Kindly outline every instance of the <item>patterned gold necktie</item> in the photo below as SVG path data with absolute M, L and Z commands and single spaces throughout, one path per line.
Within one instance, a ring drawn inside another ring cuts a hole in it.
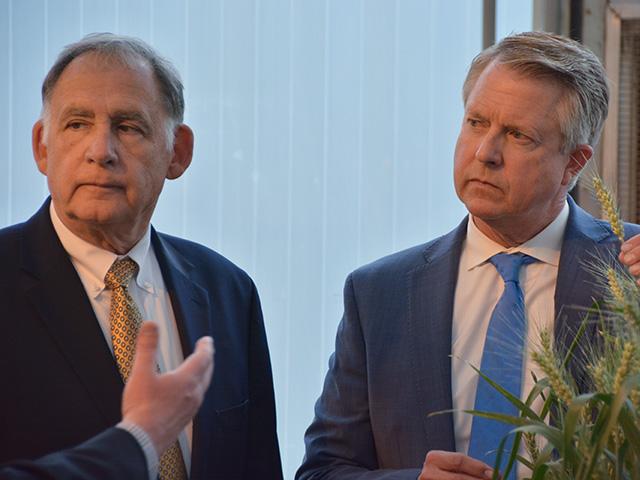
M 142 318 L 138 308 L 128 291 L 128 284 L 138 271 L 138 265 L 127 256 L 114 262 L 105 276 L 105 285 L 112 292 L 110 312 L 110 327 L 114 354 L 122 379 L 126 382 L 130 374 L 134 358 L 136 341 Z M 159 475 L 160 480 L 182 480 L 187 478 L 186 470 L 178 442 L 176 442 L 160 456 Z

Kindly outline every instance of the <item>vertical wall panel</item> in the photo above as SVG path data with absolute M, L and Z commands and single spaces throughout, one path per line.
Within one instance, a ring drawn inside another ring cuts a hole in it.
M 453 189 L 453 156 L 455 143 L 462 120 L 463 109 L 461 97 L 462 85 L 472 58 L 478 53 L 481 42 L 481 3 L 474 0 L 467 0 L 458 4 L 458 8 L 452 8 L 451 5 L 439 2 L 430 2 L 429 29 L 431 37 L 429 56 L 430 79 L 429 84 L 429 117 L 430 144 L 428 161 L 429 167 L 426 185 L 426 191 L 429 198 L 429 206 L 427 211 L 428 225 L 428 238 L 444 233 L 458 223 L 462 217 L 464 210 L 457 198 Z M 450 25 L 460 25 L 453 30 Z
M 85 34 L 96 32 L 114 32 L 118 31 L 118 9 L 119 5 L 116 0 L 82 0 L 80 5 L 81 13 L 81 23 L 82 33 Z M 56 8 L 53 4 L 51 8 Z M 55 0 L 50 3 L 55 3 Z
M 325 2 L 317 1 L 308 3 L 293 2 L 291 47 L 291 118 L 292 132 L 290 153 L 291 183 L 290 209 L 291 213 L 290 284 L 289 296 L 290 308 L 290 357 L 315 359 L 320 351 L 319 339 L 322 330 L 321 301 L 322 256 L 324 167 L 323 163 L 324 107 Z M 285 447 L 289 458 L 302 458 L 304 451 L 300 439 L 305 427 L 301 426 L 312 418 L 307 406 L 314 402 L 316 382 L 315 376 L 309 375 L 308 363 L 292 361 L 290 365 L 289 386 L 287 391 L 289 408 L 286 414 L 290 419 L 288 430 L 285 434 Z
M 362 133 L 362 158 L 359 175 L 361 175 L 361 187 L 359 203 L 361 212 L 359 225 L 360 233 L 360 255 L 359 262 L 369 262 L 391 250 L 392 242 L 392 183 L 395 167 L 393 160 L 393 107 L 394 97 L 395 3 L 383 0 L 368 0 L 363 3 L 363 22 L 362 95 L 363 106 L 361 111 Z
M 185 63 L 186 57 L 186 15 L 187 3 L 170 0 L 154 0 L 151 12 L 153 20 L 151 28 L 151 40 L 153 45 L 167 58 L 173 63 L 180 73 L 184 84 L 188 84 L 187 72 Z M 158 207 L 152 221 L 161 230 L 171 230 L 177 235 L 184 235 L 185 225 L 184 209 L 185 183 L 180 178 L 176 180 L 167 180 L 164 185 L 163 191 L 158 203 Z
M 496 5 L 496 41 L 510 34 L 531 30 L 533 22 L 533 0 L 497 0 Z
M 11 80 L 12 89 L 10 103 L 12 130 L 10 167 L 11 195 L 11 223 L 28 218 L 43 201 L 42 194 L 43 177 L 35 168 L 31 147 L 31 127 L 39 115 L 41 103 L 39 93 L 44 70 L 45 48 L 45 0 L 27 0 L 21 1 L 13 0 L 11 21 L 12 40 L 12 53 Z
M 291 364 L 293 360 L 289 347 L 292 340 L 290 325 L 293 320 L 289 306 L 291 295 L 292 282 L 290 265 L 291 237 L 290 209 L 291 187 L 290 166 L 292 162 L 290 150 L 292 126 L 290 113 L 292 106 L 291 92 L 292 68 L 290 39 L 292 35 L 292 13 L 290 0 L 268 0 L 257 2 L 256 73 L 260 80 L 256 83 L 257 107 L 255 146 L 257 158 L 257 168 L 255 179 L 257 186 L 257 198 L 254 279 L 260 291 L 273 364 L 273 374 L 278 406 L 278 421 L 282 455 L 285 460 L 285 469 L 290 469 L 299 459 L 290 457 L 286 444 L 297 441 L 289 427 L 295 429 L 289 407 L 294 400 L 289 393 L 291 385 Z
M 254 32 L 255 2 L 248 0 L 224 1 L 224 47 L 222 96 L 223 108 L 221 175 L 222 173 L 220 216 L 221 214 L 221 242 L 219 247 L 231 259 L 248 269 L 251 264 L 253 229 L 253 210 L 254 108 Z
M 429 145 L 433 139 L 428 128 L 430 115 L 430 93 L 432 89 L 428 88 L 431 72 L 429 60 L 431 47 L 436 41 L 431 35 L 430 26 L 429 3 L 419 0 L 399 1 L 397 7 L 396 30 L 395 69 L 394 144 L 395 178 L 394 183 L 394 250 L 405 248 L 425 241 L 428 236 L 428 209 L 430 193 L 428 189 L 428 166 L 433 159 L 429 158 Z
M 82 0 L 47 0 L 46 36 L 45 43 L 46 48 L 42 76 L 44 76 L 64 46 L 76 41 L 84 34 L 81 28 L 81 6 Z
M 218 222 L 216 216 L 218 205 L 218 192 L 220 159 L 218 153 L 221 131 L 219 123 L 220 113 L 223 106 L 219 100 L 221 60 L 221 9 L 219 3 L 208 0 L 189 1 L 187 24 L 187 42 L 189 46 L 186 52 L 186 69 L 183 75 L 189 80 L 185 91 L 186 113 L 186 122 L 194 129 L 195 141 L 193 162 L 179 182 L 183 184 L 185 196 L 184 220 L 186 237 L 218 249 L 215 241 L 219 238 Z
M 154 8 L 155 0 L 115 0 L 116 7 L 116 15 L 117 33 L 124 34 L 140 38 L 148 42 L 152 40 L 154 17 L 153 13 L 156 7 Z
M 12 223 L 11 207 L 12 203 L 11 160 L 13 156 L 12 146 L 13 136 L 12 101 L 13 97 L 12 50 L 12 5 L 10 1 L 0 3 L 0 133 L 0 224 L 4 225 Z
M 322 335 L 322 350 L 317 361 L 316 380 L 316 393 L 318 393 L 326 370 L 327 360 L 333 349 L 336 328 L 342 312 L 342 288 L 346 275 L 358 265 L 358 177 L 361 153 L 360 128 L 361 97 L 359 91 L 362 79 L 360 73 L 362 19 L 360 15 L 361 0 L 329 0 L 328 5 L 327 35 L 326 108 L 326 144 L 325 151 L 326 179 L 324 245 L 323 308 Z

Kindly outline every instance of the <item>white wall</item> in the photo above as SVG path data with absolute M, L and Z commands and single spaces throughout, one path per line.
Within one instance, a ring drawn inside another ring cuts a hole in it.
M 152 222 L 158 229 L 202 242 L 228 257 L 252 274 L 261 294 L 272 357 L 278 408 L 279 433 L 286 477 L 291 478 L 305 451 L 302 438 L 322 383 L 342 307 L 342 286 L 345 276 L 358 265 L 444 233 L 458 223 L 464 212 L 452 189 L 452 153 L 462 113 L 460 89 L 469 61 L 480 51 L 482 2 L 476 0 L 15 0 L 0 0 L 0 226 L 26 220 L 46 197 L 46 184 L 35 168 L 30 151 L 30 127 L 39 114 L 39 85 L 61 47 L 89 32 L 109 31 L 142 37 L 171 59 L 182 73 L 186 88 L 187 120 L 196 133 L 195 161 L 182 179 L 167 184 Z M 504 1 L 498 3 L 498 32 L 508 32 L 530 24 L 531 0 L 516 10 Z

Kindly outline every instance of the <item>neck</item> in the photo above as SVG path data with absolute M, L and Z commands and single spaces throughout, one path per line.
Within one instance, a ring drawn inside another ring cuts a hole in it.
M 131 230 L 115 231 L 111 229 L 95 228 L 74 229 L 67 225 L 68 228 L 76 235 L 91 244 L 103 249 L 114 253 L 118 255 L 123 255 L 129 252 L 140 240 L 146 231 L 146 226 L 143 230 L 137 229 Z
M 54 206 L 57 217 L 70 232 L 83 240 L 97 247 L 114 253 L 118 255 L 123 255 L 129 252 L 142 238 L 146 232 L 149 224 L 149 221 L 139 221 L 134 225 L 106 224 L 96 224 L 84 222 L 61 215 Z
M 528 241 L 537 235 L 556 219 L 560 213 L 564 205 L 564 198 L 563 201 L 548 210 L 548 214 L 542 217 L 533 215 L 533 219 L 512 218 L 490 219 L 484 219 L 474 216 L 472 217 L 475 225 L 485 236 L 504 247 L 509 248 L 518 246 Z

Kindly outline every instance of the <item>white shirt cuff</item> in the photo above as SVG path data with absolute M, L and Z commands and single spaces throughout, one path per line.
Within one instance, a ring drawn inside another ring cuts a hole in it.
M 149 480 L 155 480 L 158 474 L 159 458 L 155 448 L 148 434 L 141 427 L 134 423 L 129 421 L 123 420 L 116 425 L 117 428 L 123 429 L 130 433 L 136 440 L 142 449 L 146 460 L 149 476 Z

